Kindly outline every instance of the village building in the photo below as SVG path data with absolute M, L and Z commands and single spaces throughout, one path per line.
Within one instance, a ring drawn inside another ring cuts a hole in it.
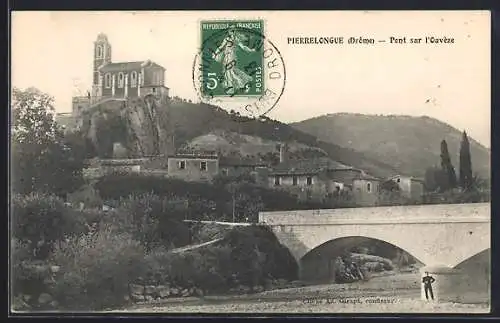
M 297 196 L 302 200 L 315 200 L 325 202 L 340 196 L 347 195 L 351 195 L 354 199 L 355 203 L 359 205 L 376 205 L 378 200 L 379 180 L 366 174 L 361 170 L 338 163 L 327 158 L 322 158 L 302 160 L 288 160 L 285 158 L 281 158 L 282 162 L 270 171 L 268 179 L 268 186 L 272 188 L 289 192 Z
M 400 190 L 402 196 L 413 201 L 421 201 L 423 197 L 424 189 L 424 181 L 421 179 L 409 176 L 396 175 L 388 179 L 392 181 L 397 184 Z
M 167 170 L 169 178 L 175 178 L 187 181 L 212 181 L 219 173 L 219 157 L 217 153 L 208 153 L 194 152 L 192 153 L 181 153 L 170 156 L 168 156 Z

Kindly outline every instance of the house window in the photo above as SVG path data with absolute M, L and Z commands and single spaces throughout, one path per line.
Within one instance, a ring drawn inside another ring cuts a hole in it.
M 297 177 L 295 176 L 293 176 L 292 181 L 294 186 L 296 186 L 298 181 L 297 182 Z
M 203 171 L 207 171 L 207 163 L 206 161 L 202 161 L 200 164 L 200 170 Z
M 312 177 L 308 176 L 310 177 L 307 177 L 307 184 L 308 186 L 312 185 Z
M 139 80 L 141 81 L 139 83 L 142 87 L 144 84 L 144 73 L 142 70 L 139 76 Z
M 103 57 L 103 47 L 100 45 L 99 44 L 96 48 L 96 59 L 97 57 L 99 59 Z
M 110 72 L 109 74 L 108 72 L 105 76 L 105 87 L 107 88 L 111 88 L 112 84 L 112 80 Z
M 136 71 L 132 71 L 130 77 L 131 87 L 134 88 L 137 86 L 137 73 Z
M 280 177 L 279 176 L 275 176 L 275 181 L 274 182 L 276 186 L 279 186 L 280 184 Z
M 121 71 L 118 75 L 118 88 L 123 88 L 124 86 L 124 75 Z
M 185 169 L 186 165 L 186 162 L 184 161 L 179 161 L 178 164 L 178 168 L 181 169 Z
M 367 191 L 370 192 L 371 192 L 371 183 L 367 183 Z

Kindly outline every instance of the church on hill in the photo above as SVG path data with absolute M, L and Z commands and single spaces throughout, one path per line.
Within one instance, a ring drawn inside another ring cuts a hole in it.
M 84 110 L 95 104 L 107 99 L 125 99 L 137 97 L 144 97 L 151 94 L 157 97 L 161 100 L 166 100 L 169 95 L 169 89 L 165 84 L 165 68 L 162 66 L 149 60 L 125 62 L 112 62 L 112 47 L 106 35 L 101 32 L 94 43 L 92 81 L 92 90 L 85 96 L 73 97 L 73 104 L 72 111 L 73 117 L 78 118 Z

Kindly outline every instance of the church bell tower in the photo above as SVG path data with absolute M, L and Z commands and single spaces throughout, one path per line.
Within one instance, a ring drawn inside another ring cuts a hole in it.
M 94 41 L 94 48 L 93 71 L 92 94 L 93 97 L 100 97 L 102 94 L 102 89 L 103 83 L 102 76 L 99 72 L 99 67 L 106 64 L 111 63 L 111 46 L 106 35 L 101 32 L 98 36 L 96 41 Z

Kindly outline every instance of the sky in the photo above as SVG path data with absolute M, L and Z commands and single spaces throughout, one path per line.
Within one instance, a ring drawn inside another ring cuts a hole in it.
M 112 47 L 112 62 L 150 60 L 166 67 L 165 80 L 171 95 L 198 101 L 192 79 L 192 69 L 195 56 L 199 49 L 200 21 L 223 19 L 264 19 L 266 36 L 280 50 L 286 69 L 286 84 L 284 93 L 268 117 L 285 122 L 294 122 L 325 114 L 345 112 L 369 114 L 431 116 L 464 131 L 484 145 L 490 148 L 490 90 L 490 14 L 486 11 L 427 12 L 407 11 L 371 11 L 242 11 L 112 12 L 23 11 L 12 13 L 11 36 L 11 85 L 22 89 L 33 86 L 55 97 L 56 112 L 71 112 L 71 96 L 84 94 L 91 89 L 93 44 L 99 32 L 107 35 Z M 374 45 L 288 44 L 287 37 L 344 37 L 345 43 L 350 36 L 376 39 Z M 454 39 L 454 43 L 425 44 L 425 37 L 446 37 Z M 407 37 L 407 44 L 390 44 L 389 37 Z M 410 44 L 410 38 L 424 38 L 420 44 Z

